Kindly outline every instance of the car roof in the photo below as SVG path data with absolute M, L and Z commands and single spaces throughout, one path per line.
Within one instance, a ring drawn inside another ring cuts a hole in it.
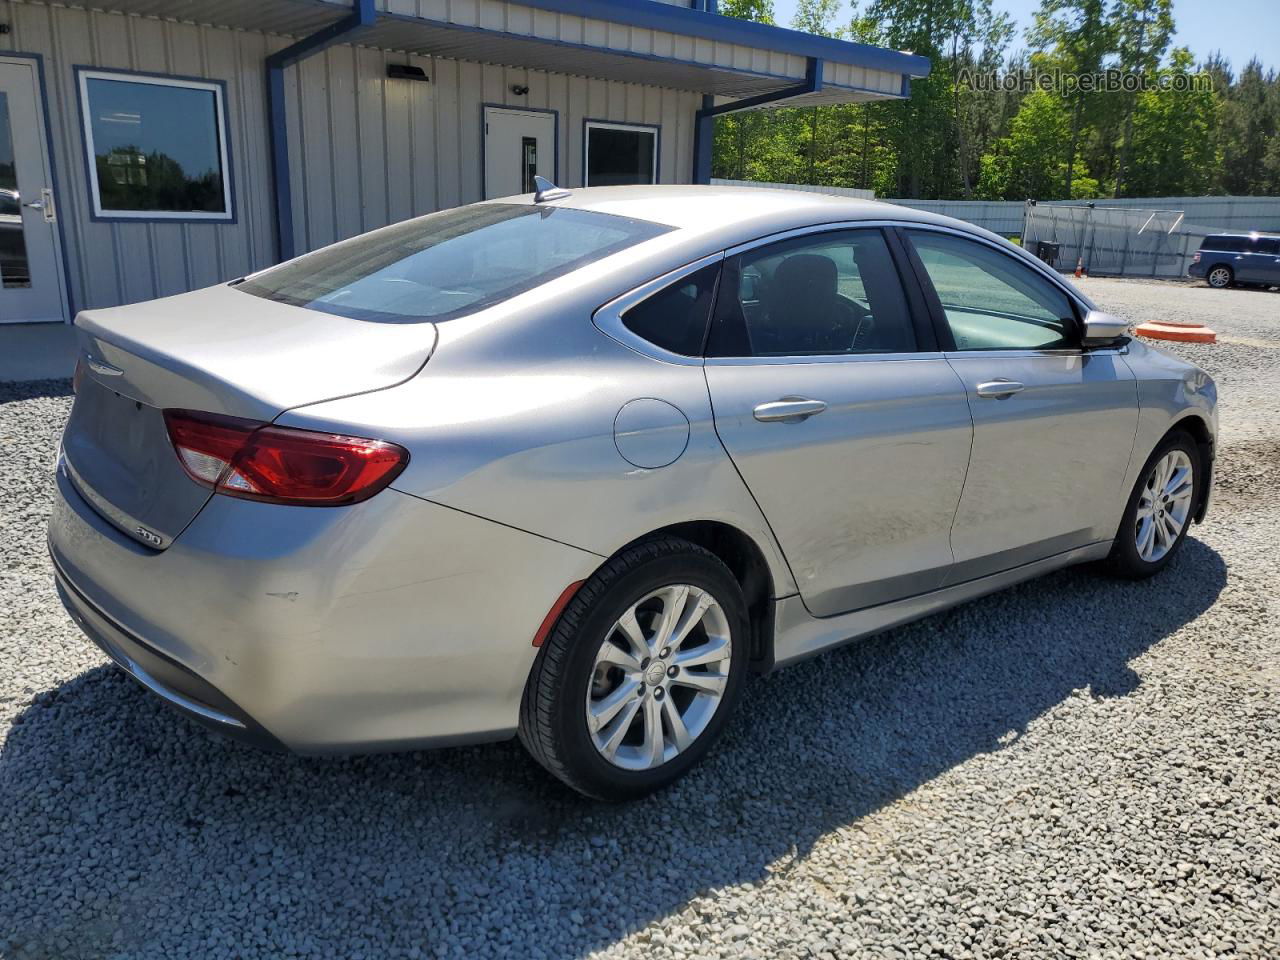
M 540 204 L 549 208 L 560 207 L 651 221 L 675 228 L 673 258 L 683 263 L 716 250 L 723 250 L 745 242 L 808 227 L 859 221 L 884 221 L 932 225 L 952 229 L 1000 244 L 1011 254 L 1061 283 L 1059 275 L 1024 249 L 987 230 L 964 221 L 892 203 L 799 190 L 715 185 L 643 185 L 573 189 Z M 535 195 L 527 194 L 488 202 L 535 204 Z M 1074 296 L 1090 310 L 1096 306 L 1080 291 L 1070 286 Z M 678 260 L 682 250 L 687 259 Z
M 763 227 L 763 232 L 809 223 L 884 219 L 925 222 L 953 222 L 928 213 L 889 203 L 797 190 L 730 186 L 672 185 L 641 185 L 636 186 L 580 188 L 570 191 L 568 197 L 546 202 L 551 205 L 646 220 L 685 230 L 701 232 L 714 228 L 742 228 L 749 234 Z M 505 201 L 532 202 L 530 195 Z

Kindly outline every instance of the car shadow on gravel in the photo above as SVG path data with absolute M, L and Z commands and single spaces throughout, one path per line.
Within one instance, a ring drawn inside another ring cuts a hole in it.
M 1193 538 L 1163 575 L 1142 583 L 1114 582 L 1085 569 L 1062 572 L 834 652 L 752 684 L 725 744 L 690 777 L 658 796 L 627 806 L 604 806 L 575 797 L 535 766 L 515 744 L 328 761 L 264 754 L 218 738 L 169 711 L 118 672 L 103 666 L 40 695 L 18 716 L 0 756 L 0 955 L 15 957 L 144 956 L 436 956 L 574 956 L 602 948 L 717 886 L 763 881 L 833 829 L 848 826 L 971 757 L 1008 748 L 1036 718 L 1071 696 L 1122 697 L 1141 683 L 1130 661 L 1207 610 L 1226 583 L 1226 565 L 1215 551 Z

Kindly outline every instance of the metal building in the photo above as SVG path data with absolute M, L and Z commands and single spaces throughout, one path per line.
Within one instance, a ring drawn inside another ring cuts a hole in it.
M 534 173 L 568 186 L 709 180 L 712 116 L 732 110 L 901 98 L 930 65 L 921 57 L 718 16 L 711 0 L 92 0 L 87 4 L 0 0 L 0 321 L 69 320 L 77 310 L 158 297 L 219 282 L 354 234 L 437 209 L 528 190 Z

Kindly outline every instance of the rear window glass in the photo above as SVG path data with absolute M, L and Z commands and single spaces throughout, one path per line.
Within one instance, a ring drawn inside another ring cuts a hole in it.
M 589 211 L 514 204 L 481 204 L 442 212 L 388 227 L 317 251 L 238 283 L 236 289 L 262 298 L 355 319 L 389 323 L 443 321 L 479 311 L 672 229 L 661 224 Z

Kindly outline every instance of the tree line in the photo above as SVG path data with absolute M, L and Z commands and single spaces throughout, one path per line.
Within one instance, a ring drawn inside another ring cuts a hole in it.
M 1044 0 L 1022 39 L 1008 16 L 993 10 L 991 0 L 870 0 L 851 11 L 838 0 L 799 0 L 793 28 L 913 52 L 931 59 L 931 76 L 912 81 L 910 99 L 830 106 L 773 109 L 725 115 L 717 119 L 713 172 L 716 177 L 871 189 L 886 197 L 1017 200 L 1213 194 L 1280 195 L 1280 76 L 1255 58 L 1238 71 L 1217 53 L 1197 62 L 1187 47 L 1174 47 L 1173 0 Z M 773 24 L 773 0 L 719 0 L 721 14 Z M 1130 82 L 1108 86 L 1062 82 L 1063 77 L 1103 76 L 1147 78 L 1142 90 Z M 1027 77 L 1023 83 L 987 83 L 984 78 Z

